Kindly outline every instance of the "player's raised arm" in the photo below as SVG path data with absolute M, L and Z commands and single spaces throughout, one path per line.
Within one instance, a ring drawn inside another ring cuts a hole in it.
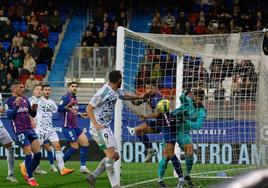
M 19 108 L 20 107 L 16 105 L 13 109 L 13 106 L 7 102 L 6 105 L 7 109 L 6 110 L 6 114 L 9 119 L 13 119 L 16 115 Z

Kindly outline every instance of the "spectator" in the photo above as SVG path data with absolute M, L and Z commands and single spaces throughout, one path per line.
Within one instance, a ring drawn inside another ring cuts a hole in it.
M 43 13 L 41 12 L 38 17 L 38 21 L 42 24 L 44 24 L 48 26 L 50 23 L 50 18 L 51 18 L 48 11 L 46 9 Z
M 85 34 L 82 39 L 82 43 L 85 42 L 86 42 L 86 46 L 93 46 L 94 44 L 94 40 L 95 40 L 93 35 L 91 31 L 87 30 L 85 33 Z
M 152 22 L 152 24 L 149 31 L 151 33 L 160 33 L 160 28 L 158 24 L 156 23 L 158 22 Z
M 0 58 L 2 59 L 5 55 L 5 50 L 2 43 L 0 43 Z
M 147 66 L 144 64 L 139 71 L 136 79 L 136 85 L 137 89 L 139 87 L 143 87 L 147 81 L 150 77 L 150 72 Z
M 12 63 L 12 56 L 11 58 L 9 52 L 5 52 L 4 56 L 2 56 L 2 64 L 3 62 L 4 66 L 8 66 L 11 61 Z
M 163 74 L 162 69 L 161 71 L 161 67 L 159 63 L 155 63 L 157 64 L 154 64 L 153 69 L 151 73 L 151 78 L 154 79 L 158 79 L 158 80 L 162 78 Z
M 8 73 L 11 74 L 11 75 L 14 80 L 18 80 L 19 78 L 19 73 L 18 68 L 15 68 L 12 62 L 10 63 L 9 64 L 8 69 Z
M 6 22 L 8 19 L 9 18 L 4 15 L 4 10 L 2 9 L 0 9 L 0 40 L 2 40 L 3 32 L 3 28 L 6 23 Z
M 162 18 L 161 19 L 161 15 L 159 11 L 156 11 L 155 15 L 152 21 L 153 22 L 157 23 L 158 26 L 159 24 L 160 28 L 162 26 L 164 22 Z
M 50 29 L 49 27 L 50 32 L 61 32 L 62 28 L 62 21 L 60 16 L 57 10 L 56 9 L 53 13 L 53 15 L 50 20 Z
M 176 26 L 174 30 L 174 34 L 182 35 L 185 34 L 185 30 L 184 29 L 179 22 L 176 24 Z
M 25 90 L 27 97 L 29 94 L 30 96 L 32 92 L 34 87 L 35 86 L 39 84 L 39 81 L 35 79 L 34 74 L 35 73 L 31 73 L 28 79 L 26 80 L 25 85 Z
M 36 63 L 32 56 L 28 53 L 26 54 L 25 55 L 23 67 L 23 69 L 28 71 L 30 73 L 34 73 L 35 71 Z
M 184 11 L 181 11 L 177 20 L 176 23 L 180 23 L 181 26 L 185 26 L 186 23 L 188 19 L 187 18 L 185 15 Z
M 199 35 L 204 34 L 205 34 L 205 23 L 201 21 L 199 21 L 198 24 L 194 29 L 194 33 Z
M 14 81 L 14 79 L 13 79 L 11 74 L 8 73 L 6 79 L 6 92 L 10 93 L 11 92 L 10 88 L 12 84 Z
M 160 33 L 163 34 L 171 34 L 172 33 L 172 29 L 169 27 L 167 23 L 164 23 L 164 25 L 161 29 Z
M 8 71 L 7 69 L 1 61 L 0 64 L 0 79 L 4 81 L 5 82 Z
M 53 51 L 49 46 L 48 42 L 46 40 L 42 49 L 41 47 L 41 49 L 38 57 L 38 61 L 36 61 L 40 64 L 47 64 L 49 72 L 51 70 L 51 66 L 53 55 Z
M 109 46 L 111 47 L 115 47 L 116 45 L 116 33 L 114 30 L 111 34 L 111 36 L 109 38 Z
M 95 43 L 99 44 L 97 45 L 100 46 L 107 46 L 108 43 L 105 37 L 104 36 L 103 32 L 99 32 L 98 38 L 96 38 Z
M 9 18 L 6 22 L 6 23 L 3 27 L 3 36 L 2 40 L 5 41 L 11 42 L 13 37 L 15 34 L 15 29 L 13 25 L 12 26 L 11 21 Z
M 13 43 L 15 43 L 19 46 L 21 46 L 23 42 L 23 37 L 21 36 L 21 32 L 17 32 L 17 34 L 13 37 L 12 42 Z
M 124 11 L 123 10 L 120 14 L 120 16 L 117 20 L 117 21 L 120 26 L 127 27 L 128 23 L 127 16 L 126 17 L 126 12 Z
M 91 31 L 92 34 L 95 38 L 98 34 L 98 32 L 96 27 L 94 21 L 90 21 L 90 22 L 87 28 L 88 31 Z
M 171 15 L 170 10 L 165 17 L 163 19 L 166 24 L 172 29 L 175 27 L 176 21 L 175 17 Z
M 23 63 L 21 58 L 19 56 L 19 52 L 18 54 L 17 52 L 13 54 L 12 58 L 12 62 L 15 68 L 18 68 L 20 71 L 20 68 L 22 68 Z
M 31 47 L 31 43 L 35 42 L 30 33 L 26 33 L 26 36 L 24 36 L 22 45 L 25 47 L 29 47 L 27 48 Z
M 103 26 L 102 31 L 103 32 L 105 37 L 108 38 L 110 37 L 111 33 L 110 26 L 108 22 L 104 22 Z
M 31 43 L 31 47 L 30 47 L 28 52 L 29 52 L 36 62 L 38 59 L 38 57 L 40 53 L 40 49 L 37 45 L 36 47 L 36 43 L 32 42 L 34 43 Z

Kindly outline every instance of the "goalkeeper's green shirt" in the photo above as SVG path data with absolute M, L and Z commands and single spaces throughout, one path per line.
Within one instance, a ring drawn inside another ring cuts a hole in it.
M 207 113 L 207 111 L 204 106 L 202 106 L 198 108 L 196 107 L 192 98 L 188 97 L 187 96 L 185 93 L 182 93 L 180 97 L 181 106 L 178 108 L 172 111 L 172 113 L 177 119 L 177 124 L 176 122 L 178 132 L 182 132 L 186 134 L 189 134 L 189 131 L 192 129 L 200 129 L 202 126 L 205 120 Z

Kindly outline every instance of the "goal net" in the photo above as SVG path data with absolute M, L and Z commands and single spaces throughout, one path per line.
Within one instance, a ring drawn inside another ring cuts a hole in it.
M 205 92 L 204 106 L 207 110 L 206 120 L 201 129 L 189 131 L 193 142 L 194 154 L 194 163 L 191 175 L 196 187 L 206 187 L 216 184 L 223 179 L 232 178 L 244 172 L 263 167 L 267 164 L 268 118 L 268 81 L 267 77 L 268 69 L 266 58 L 262 53 L 263 31 L 246 33 L 190 36 L 184 35 L 167 35 L 136 33 L 121 27 L 118 30 L 116 67 L 123 71 L 123 89 L 127 92 L 140 94 L 145 92 L 145 84 L 156 79 L 160 91 L 165 98 L 171 100 L 171 110 L 180 106 L 179 97 L 186 88 L 203 88 Z M 157 185 L 157 174 L 158 162 L 162 159 L 163 139 L 162 132 L 148 135 L 150 142 L 157 153 L 150 162 L 144 162 L 146 155 L 146 147 L 142 140 L 136 135 L 132 135 L 128 130 L 129 127 L 135 127 L 143 123 L 138 115 L 151 113 L 152 111 L 149 105 L 145 103 L 141 105 L 136 106 L 129 102 L 117 102 L 115 117 L 115 134 L 118 142 L 121 157 L 116 168 L 116 172 L 120 178 L 122 187 L 153 187 Z M 171 187 L 175 187 L 178 181 L 173 172 L 173 166 L 169 162 L 165 175 L 164 182 Z M 177 144 L 175 150 L 182 164 L 183 172 L 185 172 L 185 162 L 184 151 Z

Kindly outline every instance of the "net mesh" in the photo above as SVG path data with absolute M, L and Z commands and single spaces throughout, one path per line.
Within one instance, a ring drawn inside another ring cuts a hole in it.
M 256 32 L 237 34 L 191 36 L 165 35 L 136 33 L 126 30 L 124 38 L 124 62 L 123 75 L 125 92 L 144 93 L 146 83 L 156 79 L 160 91 L 165 98 L 171 100 L 171 109 L 175 109 L 177 101 L 176 92 L 189 88 L 203 88 L 205 92 L 204 106 L 207 110 L 207 118 L 201 129 L 191 130 L 190 135 L 192 139 L 194 151 L 194 164 L 191 173 L 196 187 L 205 187 L 216 184 L 224 178 L 230 178 L 242 172 L 265 166 L 267 159 L 266 138 L 268 134 L 267 121 L 268 95 L 266 74 L 268 70 L 268 65 L 265 65 L 265 58 L 262 53 L 263 32 Z M 135 105 L 130 102 L 124 102 L 123 113 L 121 172 L 121 185 L 128 187 L 152 187 L 157 185 L 157 174 L 158 162 L 162 159 L 163 137 L 162 133 L 148 134 L 149 141 L 157 152 L 150 162 L 144 162 L 147 153 L 145 141 L 131 134 L 130 128 L 137 127 L 145 122 L 140 120 L 139 115 L 152 113 L 151 107 L 146 103 Z M 165 176 L 165 181 L 168 186 L 177 186 L 177 178 L 173 176 L 173 169 L 172 164 L 168 164 Z M 184 152 L 182 148 L 177 153 L 181 160 L 184 173 L 185 171 Z M 179 65 L 183 65 L 182 75 L 176 75 Z M 182 81 L 182 85 L 175 84 L 180 77 Z M 176 150 L 180 148 L 176 145 Z

